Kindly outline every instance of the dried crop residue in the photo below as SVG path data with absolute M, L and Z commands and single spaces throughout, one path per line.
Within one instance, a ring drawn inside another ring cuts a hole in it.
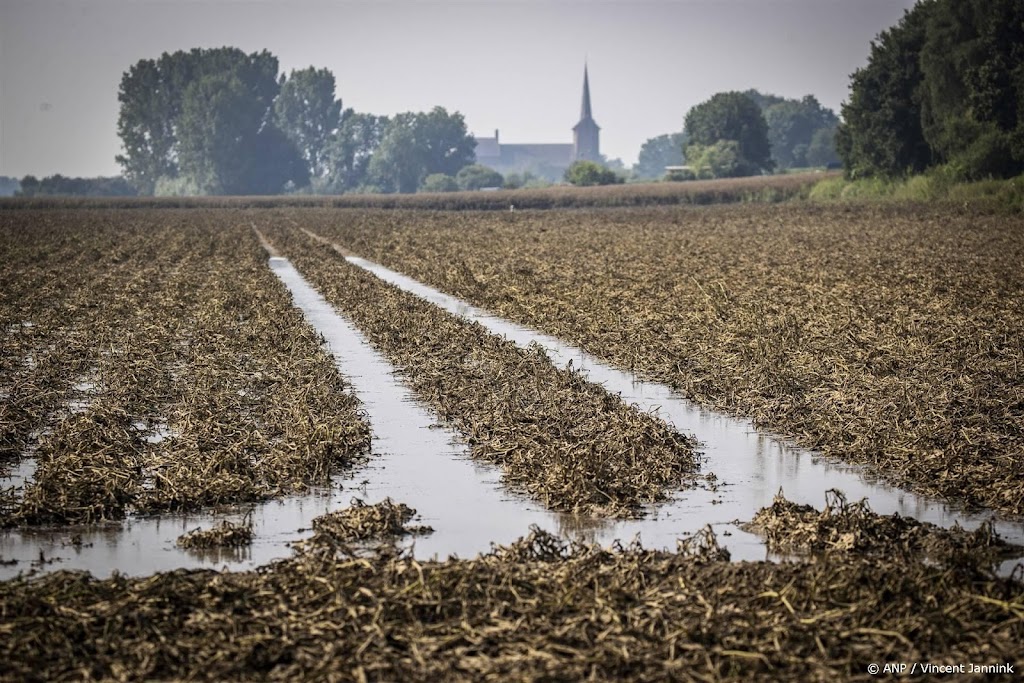
M 305 551 L 255 572 L 176 571 L 142 579 L 113 578 L 100 581 L 80 573 L 63 572 L 0 583 L 0 606 L 5 636 L 0 641 L 0 658 L 11 678 L 56 680 L 70 677 L 151 679 L 280 680 L 670 680 L 848 680 L 864 676 L 868 664 L 879 661 L 1020 662 L 1024 656 L 1024 600 L 1020 583 L 988 576 L 958 573 L 913 559 L 897 564 L 847 553 L 829 554 L 816 563 L 730 563 L 717 559 L 713 540 L 677 553 L 645 551 L 637 545 L 609 550 L 588 546 L 569 546 L 542 531 L 476 559 L 423 563 L 393 553 L 371 559 Z
M 920 557 L 948 566 L 993 566 L 1004 558 L 1024 556 L 1024 547 L 1008 544 L 994 532 L 990 524 L 985 524 L 970 533 L 958 527 L 946 529 L 897 515 L 883 516 L 872 513 L 866 501 L 848 503 L 841 492 L 832 490 L 827 497 L 828 504 L 823 511 L 788 501 L 780 493 L 771 506 L 762 509 L 744 528 L 765 537 L 769 551 L 784 553 L 854 553 L 859 556 L 874 557 L 887 562 Z
M 401 503 L 395 503 L 389 498 L 377 504 L 369 505 L 355 498 L 349 508 L 325 514 L 314 519 L 313 524 L 314 535 L 305 543 L 315 546 L 333 548 L 341 544 L 374 540 L 388 540 L 407 535 L 422 535 L 432 533 L 433 529 L 428 526 L 411 526 L 406 524 L 416 516 L 417 511 Z
M 1024 515 L 1024 410 L 1019 387 L 1024 386 L 1024 218 L 914 206 L 761 206 L 556 212 L 515 214 L 346 211 L 301 213 L 305 226 L 350 250 L 512 320 L 553 335 L 646 378 L 669 384 L 697 403 L 752 417 L 759 426 L 841 459 L 870 465 L 889 481 L 923 494 Z
M 219 524 L 209 529 L 196 529 L 180 536 L 177 540 L 177 545 L 185 549 L 230 548 L 244 547 L 251 544 L 253 537 L 253 528 L 251 522 L 235 523 L 225 519 Z
M 677 182 L 650 182 L 637 184 L 583 187 L 561 185 L 544 188 L 508 190 L 490 192 L 468 191 L 448 193 L 390 194 L 354 194 L 319 196 L 298 194 L 270 196 L 148 197 L 137 198 L 61 197 L 0 198 L 0 209 L 42 209 L 105 208 L 109 209 L 176 208 L 241 210 L 254 208 L 267 209 L 282 207 L 319 209 L 356 208 L 443 210 L 487 210 L 508 212 L 511 204 L 518 210 L 526 208 L 539 209 L 704 204 L 728 202 L 774 202 L 808 196 L 813 186 L 824 179 L 841 175 L 838 171 L 824 173 L 813 171 L 780 175 Z
M 668 493 L 695 481 L 697 466 L 693 441 L 656 418 L 636 410 L 577 373 L 555 369 L 539 348 L 524 351 L 476 324 L 463 321 L 350 265 L 337 252 L 294 229 L 257 223 L 270 239 L 330 302 L 359 327 L 373 345 L 399 367 L 418 396 L 432 406 L 468 440 L 474 456 L 501 465 L 507 485 L 526 492 L 555 510 L 635 517 L 643 504 L 663 500 Z
M 369 430 L 357 403 L 312 329 L 292 305 L 286 289 L 266 268 L 264 253 L 250 228 L 226 213 L 133 211 L 19 212 L 0 215 L 0 242 L 11 256 L 0 276 L 0 320 L 34 322 L 3 338 L 0 354 L 0 389 L 12 398 L 0 406 L 0 449 L 8 459 L 18 459 L 34 448 L 37 468 L 20 501 L 9 507 L 0 524 L 60 524 L 119 519 L 134 511 L 192 510 L 207 506 L 268 499 L 326 484 L 332 472 L 358 461 L 369 445 Z M 94 390 L 76 412 L 61 408 L 76 396 L 75 380 L 86 376 Z M 12 361 L 29 353 L 39 360 L 30 368 Z

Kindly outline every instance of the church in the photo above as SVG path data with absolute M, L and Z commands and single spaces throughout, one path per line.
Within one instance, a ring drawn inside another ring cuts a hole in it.
M 569 144 L 547 144 L 543 143 L 501 144 L 497 129 L 493 138 L 476 137 L 476 162 L 504 174 L 530 172 L 537 176 L 556 181 L 561 180 L 565 171 L 572 162 L 579 160 L 600 162 L 599 139 L 600 128 L 592 118 L 588 72 L 585 64 L 580 120 L 573 128 L 573 142 Z

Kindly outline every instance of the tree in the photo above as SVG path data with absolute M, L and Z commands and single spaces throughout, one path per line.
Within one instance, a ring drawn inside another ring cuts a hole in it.
M 329 144 L 337 132 L 341 118 L 341 102 L 335 99 L 335 77 L 328 69 L 316 69 L 312 66 L 303 70 L 293 70 L 287 80 L 282 79 L 280 91 L 273 105 L 275 124 L 295 146 L 305 161 L 311 175 L 318 178 L 327 175 Z
M 615 172 L 605 168 L 595 162 L 580 160 L 570 165 L 565 172 L 564 179 L 572 185 L 581 186 L 605 185 L 622 183 L 623 181 Z
M 829 128 L 820 128 L 816 130 L 807 148 L 806 157 L 806 161 L 807 165 L 821 167 L 837 163 L 840 161 L 835 149 L 835 141 L 836 127 Z
M 176 178 L 181 170 L 182 156 L 182 129 L 191 125 L 192 146 L 184 155 L 195 171 L 204 174 L 203 185 L 214 183 L 212 167 L 236 164 L 235 160 L 222 158 L 201 160 L 199 121 L 224 121 L 227 111 L 242 118 L 229 124 L 237 130 L 245 129 L 251 142 L 265 120 L 279 88 L 277 79 L 278 61 L 267 51 L 248 55 L 235 48 L 219 48 L 208 50 L 196 49 L 186 52 L 165 53 L 157 60 L 140 60 L 123 75 L 118 98 L 120 102 L 118 130 L 125 153 L 115 157 L 124 170 L 124 176 L 143 193 L 151 195 L 159 178 Z M 212 98 L 218 111 L 203 112 L 202 94 L 196 88 Z M 215 132 L 209 140 L 216 138 L 223 149 L 235 149 L 225 145 L 227 135 Z M 229 87 L 229 92 L 222 95 L 216 92 L 218 86 Z M 184 121 L 187 104 L 190 121 Z
M 371 158 L 368 167 L 368 180 L 385 192 L 414 193 L 429 172 L 426 167 L 423 150 L 417 144 L 417 114 L 407 112 L 398 114 L 389 121 L 376 151 Z
M 441 173 L 455 176 L 463 167 L 475 163 L 476 139 L 469 135 L 462 113 L 456 112 L 450 114 L 442 107 L 436 107 L 429 112 L 417 115 L 415 126 L 417 144 L 422 149 L 424 165 L 428 173 Z
M 444 108 L 436 107 L 429 113 L 408 112 L 397 115 L 389 121 L 382 135 L 381 141 L 368 166 L 368 180 L 387 192 L 414 193 L 428 174 L 437 173 L 454 176 L 462 167 L 473 163 L 476 141 L 468 134 L 462 114 L 449 114 Z
M 748 89 L 742 93 L 753 100 L 763 112 L 772 106 L 786 101 L 786 98 L 774 94 L 762 93 L 755 89 Z
M 238 78 L 230 74 L 218 74 L 204 77 L 190 85 L 186 91 L 178 126 L 180 174 L 191 178 L 202 194 L 240 194 L 245 192 L 244 176 L 250 150 L 254 143 L 264 113 L 254 106 L 248 91 Z
M 502 187 L 504 180 L 501 174 L 491 168 L 477 164 L 472 164 L 462 168 L 456 175 L 456 180 L 460 189 L 465 190 L 477 190 L 487 187 Z
M 353 190 L 367 183 L 370 160 L 378 148 L 389 123 L 388 117 L 369 114 L 357 113 L 350 109 L 343 111 L 339 128 L 328 144 L 326 156 L 327 173 L 324 182 L 324 187 L 327 191 L 340 193 Z
M 835 137 L 837 150 L 849 177 L 880 175 L 893 176 L 922 171 L 932 163 L 932 150 L 925 138 L 922 126 L 921 91 L 923 80 L 921 65 L 921 52 L 926 36 L 927 17 L 935 5 L 934 0 L 924 0 L 906 12 L 897 25 L 881 33 L 871 46 L 868 64 L 852 74 L 850 98 L 841 108 L 842 120 Z
M 752 175 L 773 169 L 767 132 L 767 125 L 760 109 L 754 101 L 740 92 L 717 93 L 707 101 L 692 108 L 685 116 L 685 131 L 689 139 L 686 157 L 692 161 L 694 154 L 689 150 L 695 146 L 701 150 L 714 146 L 721 141 L 735 141 L 738 156 L 731 175 Z
M 786 99 L 770 105 L 763 111 L 768 129 L 768 137 L 771 147 L 772 157 L 778 169 L 808 166 L 807 153 L 815 133 L 820 130 L 834 128 L 839 122 L 838 117 L 829 109 L 823 107 L 813 95 L 808 95 L 800 100 Z
M 277 194 L 285 190 L 302 188 L 310 184 L 310 173 L 307 163 L 291 140 L 273 124 L 265 124 L 256 136 L 255 143 L 249 153 L 243 176 L 244 193 L 264 195 Z
M 848 175 L 877 175 L 892 176 L 921 171 L 935 164 L 945 164 L 953 177 L 972 178 L 1013 175 L 1024 171 L 1024 5 L 1018 0 L 922 0 L 895 26 L 881 33 L 872 46 L 868 64 L 852 76 L 850 101 L 843 106 L 843 121 L 835 138 Z
M 638 161 L 633 170 L 636 176 L 644 178 L 660 178 L 665 175 L 665 167 L 670 166 L 678 166 L 684 163 L 684 149 L 688 140 L 685 133 L 681 133 L 665 134 L 647 140 L 642 146 L 639 153 Z
M 0 196 L 11 196 L 20 190 L 20 183 L 17 178 L 5 176 L 0 176 Z
M 1018 0 L 943 0 L 934 3 L 924 17 L 925 35 L 920 54 L 922 82 L 920 93 L 923 134 L 937 162 L 951 163 L 959 174 L 971 178 L 1014 175 L 1024 170 L 1024 5 Z
M 764 94 L 753 88 L 743 93 L 760 107 L 765 117 L 772 158 L 777 170 L 816 164 L 808 159 L 813 140 L 817 134 L 818 145 L 815 151 L 816 158 L 828 157 L 830 161 L 835 161 L 834 154 L 820 146 L 832 142 L 834 135 L 828 134 L 818 135 L 819 131 L 836 128 L 840 120 L 832 110 L 822 106 L 812 94 L 799 99 L 790 99 L 771 94 Z
M 438 173 L 427 175 L 419 189 L 419 192 L 430 193 L 458 191 L 460 188 L 455 178 L 449 175 Z
M 180 111 L 179 93 L 172 92 L 172 81 L 168 72 L 168 57 L 166 53 L 159 63 L 154 60 L 142 60 L 135 64 L 122 77 L 119 93 L 120 108 L 118 122 L 118 132 L 125 154 L 116 155 L 115 159 L 122 167 L 124 176 L 144 194 L 152 194 L 158 178 L 177 176 L 174 124 Z
M 135 196 L 137 193 L 134 187 L 121 177 L 95 177 L 91 178 L 67 177 L 57 174 L 39 179 L 30 175 L 23 178 L 20 183 L 20 189 L 16 192 L 17 196 L 29 197 L 34 196 L 101 196 L 105 197 L 124 196 Z
M 691 144 L 686 151 L 692 171 L 698 179 L 708 179 L 734 177 L 749 175 L 746 171 L 749 166 L 743 161 L 738 142 L 734 140 L 721 139 L 710 145 Z

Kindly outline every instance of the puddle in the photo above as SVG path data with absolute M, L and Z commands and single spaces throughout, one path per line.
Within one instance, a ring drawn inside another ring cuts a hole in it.
M 70 414 L 75 415 L 81 414 L 87 412 L 94 402 L 96 396 L 100 391 L 100 387 L 98 381 L 91 375 L 84 375 L 77 378 L 70 388 L 70 393 L 71 397 L 67 403 L 67 408 Z
M 827 489 L 839 488 L 850 501 L 867 498 L 873 511 L 886 515 L 895 513 L 948 528 L 957 523 L 969 531 L 995 516 L 991 513 L 964 513 L 944 504 L 870 479 L 857 467 L 836 463 L 757 431 L 750 422 L 707 410 L 678 396 L 667 386 L 638 380 L 635 375 L 614 368 L 561 341 L 490 314 L 388 268 L 359 257 L 349 256 L 347 260 L 385 280 L 446 310 L 479 323 L 522 347 L 540 343 L 556 366 L 582 369 L 593 380 L 641 409 L 654 412 L 683 431 L 692 433 L 703 443 L 704 471 L 716 474 L 720 483 L 716 491 L 696 490 L 679 492 L 671 501 L 651 509 L 648 518 L 608 523 L 590 531 L 592 538 L 602 544 L 639 535 L 644 547 L 674 549 L 677 537 L 711 524 L 723 545 L 729 548 L 734 559 L 764 559 L 767 555 L 759 538 L 737 528 L 732 522 L 750 520 L 759 508 L 769 505 L 780 488 L 789 500 L 823 509 Z M 996 521 L 997 532 L 1009 541 L 1024 545 L 1024 522 Z
M 32 478 L 36 469 L 37 463 L 35 458 L 28 455 L 23 455 L 17 462 L 6 464 L 0 468 L 0 485 L 0 489 L 14 489 L 16 497 L 20 499 L 27 484 Z
M 298 520 L 309 520 L 334 508 L 331 497 L 321 492 L 252 506 L 238 506 L 199 514 L 132 517 L 122 522 L 104 525 L 17 529 L 0 535 L 0 580 L 9 579 L 22 572 L 70 569 L 89 571 L 97 577 L 106 577 L 116 571 L 133 577 L 182 568 L 218 568 L 250 569 L 290 555 L 287 543 L 310 534 L 297 531 L 302 525 Z M 198 527 L 209 528 L 224 519 L 240 522 L 251 509 L 255 537 L 250 547 L 241 549 L 190 551 L 178 548 L 175 543 L 179 536 Z
M 166 422 L 159 420 L 155 421 L 137 420 L 132 423 L 133 428 L 140 433 L 144 441 L 150 444 L 158 444 L 164 440 L 174 438 L 180 435 L 177 431 L 170 427 Z
M 342 483 L 345 488 L 339 497 L 338 508 L 346 506 L 353 496 L 374 503 L 388 496 L 417 510 L 420 522 L 435 528 L 434 533 L 413 540 L 417 557 L 471 557 L 490 548 L 491 543 L 508 543 L 525 534 L 532 523 L 554 532 L 569 533 L 574 525 L 570 517 L 551 512 L 524 497 L 504 490 L 499 484 L 500 472 L 497 468 L 471 459 L 467 448 L 454 431 L 437 425 L 437 416 L 414 400 L 411 391 L 395 377 L 392 365 L 374 350 L 353 325 L 343 318 L 312 288 L 285 258 L 270 258 L 271 267 L 291 292 L 296 306 L 302 309 L 307 321 L 325 337 L 342 373 L 351 380 L 355 392 L 369 416 L 373 435 L 371 462 Z

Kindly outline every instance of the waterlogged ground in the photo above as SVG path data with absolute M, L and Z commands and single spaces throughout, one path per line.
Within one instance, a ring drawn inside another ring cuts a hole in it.
M 481 213 L 339 211 L 303 213 L 305 226 L 356 255 L 371 259 L 514 321 L 559 337 L 612 364 L 668 385 L 701 404 L 753 418 L 757 424 L 845 462 L 863 463 L 893 484 L 968 505 L 1024 515 L 1024 344 L 1024 219 L 1017 215 L 987 214 L 952 206 L 786 205 L 665 209 Z
M 221 565 L 248 568 L 289 554 L 288 543 L 306 536 L 313 517 L 344 506 L 354 497 L 376 501 L 388 497 L 410 503 L 436 532 L 414 542 L 417 557 L 471 557 L 489 550 L 492 543 L 511 543 L 533 525 L 566 538 L 604 544 L 637 538 L 649 548 L 673 549 L 677 541 L 710 524 L 735 559 L 759 560 L 769 555 L 761 539 L 739 528 L 782 489 L 791 500 L 822 507 L 828 488 L 838 488 L 854 499 L 867 498 L 875 510 L 948 526 L 957 524 L 972 530 L 991 515 L 957 513 L 946 506 L 866 480 L 855 469 L 834 464 L 755 431 L 749 423 L 706 411 L 676 397 L 667 388 L 642 381 L 603 365 L 557 341 L 485 315 L 466 305 L 363 262 L 388 280 L 396 280 L 437 304 L 471 317 L 523 344 L 542 343 L 557 364 L 570 362 L 644 409 L 655 410 L 675 424 L 688 424 L 702 442 L 705 469 L 717 475 L 716 485 L 679 493 L 667 504 L 651 507 L 643 520 L 618 521 L 552 512 L 499 486 L 500 471 L 469 460 L 468 450 L 455 433 L 439 424 L 394 376 L 392 367 L 369 348 L 356 329 L 335 313 L 284 259 L 274 258 L 269 264 L 291 291 L 296 304 L 332 347 L 340 369 L 366 390 L 356 390 L 375 429 L 374 451 L 379 454 L 370 465 L 336 481 L 335 494 L 321 492 L 258 506 L 253 520 L 256 543 L 247 550 L 213 553 L 184 552 L 173 545 L 177 536 L 196 526 L 208 526 L 223 515 L 131 520 L 119 533 L 119 527 L 62 534 L 18 533 L 5 540 L 5 557 L 20 557 L 35 569 L 81 567 L 103 576 L 116 569 L 136 575 L 181 566 Z M 999 521 L 995 528 L 1006 539 L 1024 543 L 1022 525 Z M 1015 562 L 1007 559 L 1005 569 L 1011 570 Z
M 483 277 L 461 255 L 427 270 L 387 222 L 417 217 L 409 213 L 177 211 L 0 213 L 0 237 L 18 236 L 17 267 L 0 272 L 2 326 L 0 508 L 10 528 L 0 534 L 0 678 L 440 680 L 444 679 L 825 680 L 866 678 L 878 662 L 976 663 L 1012 669 L 1024 662 L 1024 566 L 1019 566 L 1024 528 L 1019 520 L 970 511 L 899 489 L 840 460 L 833 443 L 827 458 L 680 398 L 680 385 L 599 345 L 586 353 L 569 343 L 573 311 L 559 297 L 559 276 L 517 253 L 518 284 Z M 222 529 L 231 520 L 253 541 L 240 547 L 184 550 L 175 544 L 185 531 Z M 537 321 L 564 320 L 566 327 L 544 323 L 546 334 L 476 308 L 485 298 L 526 307 L 523 291 L 534 292 Z M 675 329 L 649 312 L 630 354 L 666 335 L 651 357 L 685 348 Z M 394 245 L 393 271 L 351 254 L 378 219 L 382 243 Z M 477 282 L 464 301 L 410 279 L 426 272 L 435 284 Z M 973 426 L 1013 425 L 1015 403 Z M 634 226 L 640 243 L 659 231 L 641 211 Z M 726 305 L 695 276 L 709 306 L 728 318 Z M 601 292 L 579 279 L 580 312 Z M 171 256 L 156 257 L 152 236 L 169 238 Z M 174 341 L 188 326 L 196 329 L 185 348 Z M 549 227 L 581 216 L 551 213 Z M 149 262 L 146 278 L 132 277 L 132 266 Z M 236 250 L 242 261 L 204 257 Z M 154 299 L 140 309 L 131 299 L 148 293 Z M 697 365 L 683 352 L 677 372 Z M 625 285 L 617 290 L 625 303 L 636 293 Z M 231 296 L 232 277 L 247 295 Z M 580 250 L 600 256 L 580 237 Z

